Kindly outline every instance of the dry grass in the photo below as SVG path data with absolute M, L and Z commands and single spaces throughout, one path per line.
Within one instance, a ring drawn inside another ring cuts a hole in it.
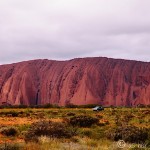
M 150 108 L 107 108 L 101 112 L 94 112 L 90 109 L 84 108 L 56 108 L 42 109 L 44 108 L 38 109 L 31 109 L 25 108 L 27 109 L 0 109 L 0 128 L 7 126 L 13 126 L 17 128 L 20 132 L 18 136 L 14 137 L 7 137 L 0 134 L 0 144 L 9 143 L 13 144 L 14 143 L 21 143 L 25 150 L 47 150 L 51 149 L 62 150 L 88 150 L 86 149 L 93 150 L 99 150 L 112 149 L 117 150 L 118 148 L 116 142 L 111 141 L 106 138 L 104 132 L 110 129 L 119 125 L 123 125 L 125 124 L 142 128 L 150 129 Z M 39 137 L 39 143 L 32 143 L 24 144 L 24 134 L 28 129 L 29 126 L 33 123 L 41 120 L 45 120 L 55 122 L 62 122 L 74 116 L 79 116 L 82 115 L 88 115 L 99 119 L 99 123 L 88 128 L 78 127 L 78 135 L 69 139 L 52 139 L 48 137 Z M 12 111 L 20 115 L 14 118 L 11 114 Z M 124 150 L 130 149 L 129 147 L 125 147 Z

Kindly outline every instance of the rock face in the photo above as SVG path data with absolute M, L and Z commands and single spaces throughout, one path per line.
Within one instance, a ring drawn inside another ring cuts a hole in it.
M 115 106 L 132 106 L 140 104 L 150 104 L 150 63 L 136 61 L 116 59 L 112 59 L 99 57 L 100 58 L 80 58 L 67 61 L 40 60 L 35 60 L 0 66 L 0 104 L 8 103 L 14 105 L 23 104 L 28 105 L 45 104 L 49 103 L 54 104 L 65 105 L 70 103 L 79 105 L 88 104 L 100 104 L 106 106 L 114 105 Z

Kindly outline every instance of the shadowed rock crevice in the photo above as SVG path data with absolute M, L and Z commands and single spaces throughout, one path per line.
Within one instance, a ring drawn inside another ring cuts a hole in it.
M 39 103 L 39 93 L 40 91 L 38 89 L 36 96 L 36 105 L 40 104 Z

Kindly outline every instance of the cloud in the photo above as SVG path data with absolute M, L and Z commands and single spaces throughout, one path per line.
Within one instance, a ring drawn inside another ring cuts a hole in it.
M 150 18 L 149 16 L 150 12 L 149 8 L 150 4 L 150 0 L 112 0 L 71 0 L 25 0 L 0 0 L 0 64 L 20 61 L 24 60 L 41 58 L 54 59 L 69 59 L 77 57 L 98 56 L 102 56 L 118 58 L 130 59 L 146 61 L 150 61 Z

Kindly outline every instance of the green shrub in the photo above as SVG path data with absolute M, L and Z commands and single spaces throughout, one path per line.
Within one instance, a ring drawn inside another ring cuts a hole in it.
M 150 148 L 150 128 L 148 131 L 148 138 L 145 143 L 148 148 Z
M 78 106 L 70 103 L 68 105 L 67 103 L 65 107 L 68 108 L 77 108 Z
M 11 111 L 8 113 L 12 115 L 12 117 L 18 117 L 19 113 L 20 112 L 15 111 Z
M 79 130 L 79 134 L 78 135 L 82 137 L 86 137 L 85 136 L 91 139 L 97 140 L 105 138 L 105 129 L 102 128 L 98 126 L 93 125 L 95 126 L 92 126 L 92 128 L 80 128 Z
M 38 137 L 43 136 L 47 136 L 53 138 L 69 138 L 75 135 L 76 133 L 76 129 L 74 129 L 71 127 L 70 127 L 64 123 L 59 122 L 45 121 L 38 121 L 40 122 L 36 122 L 31 125 L 25 136 L 25 140 L 26 142 L 33 141 L 38 141 Z
M 25 124 L 18 126 L 18 128 L 19 132 L 23 132 L 28 130 L 30 126 L 30 124 Z
M 14 117 L 18 117 L 19 113 L 19 112 L 12 110 L 10 111 L 6 111 L 0 112 L 0 115 L 3 116 Z
M 66 116 L 75 116 L 76 114 L 72 112 L 70 112 L 66 114 L 68 115 Z
M 86 128 L 80 131 L 80 134 L 83 138 L 84 136 L 91 137 L 92 137 L 92 132 L 93 132 L 90 128 Z
M 99 121 L 99 119 L 94 117 L 83 115 L 79 116 L 75 116 L 69 119 L 69 123 L 74 126 L 85 127 L 89 127 L 93 125 L 93 124 L 97 124 Z
M 114 128 L 110 130 L 106 133 L 107 138 L 115 141 L 121 140 L 125 140 L 123 141 L 133 143 L 138 143 L 145 142 L 148 138 L 148 133 L 147 129 L 143 128 L 139 128 L 134 126 L 121 126 Z
M 54 115 L 58 115 L 60 113 L 57 111 L 52 111 L 51 114 Z
M 3 135 L 8 136 L 16 136 L 18 133 L 18 129 L 17 129 L 14 127 L 4 127 L 0 129 L 0 133 Z

